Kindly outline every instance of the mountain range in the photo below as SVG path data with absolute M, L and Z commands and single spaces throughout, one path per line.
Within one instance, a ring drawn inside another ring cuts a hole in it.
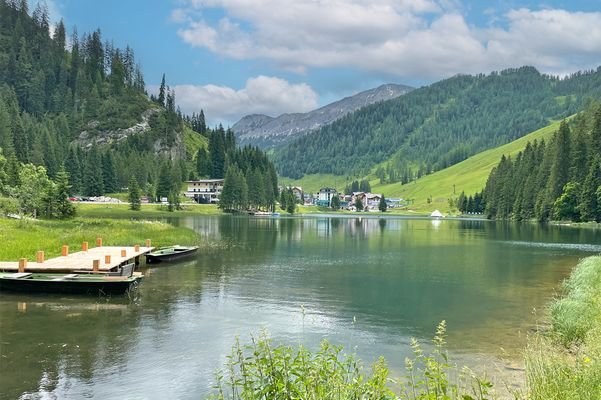
M 274 117 L 261 114 L 253 114 L 245 116 L 233 125 L 232 129 L 235 133 L 240 144 L 249 144 L 256 145 L 262 148 L 270 148 L 281 145 L 307 134 L 331 123 L 365 106 L 379 102 L 396 98 L 410 92 L 414 89 L 406 85 L 394 84 L 385 84 L 373 89 L 367 90 L 345 98 L 309 112 L 303 113 L 289 113 Z

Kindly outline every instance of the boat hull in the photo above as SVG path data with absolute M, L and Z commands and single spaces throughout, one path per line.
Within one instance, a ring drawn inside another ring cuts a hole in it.
M 90 281 L 70 280 L 51 280 L 29 279 L 15 279 L 2 277 L 0 280 L 0 291 L 22 292 L 29 293 L 50 293 L 73 294 L 98 295 L 115 294 L 123 294 L 133 289 L 139 285 L 140 278 L 133 278 L 122 280 L 107 280 L 103 281 L 99 280 Z
M 198 249 L 194 248 L 189 250 L 176 253 L 171 253 L 154 255 L 150 253 L 146 255 L 146 262 L 150 264 L 154 264 L 156 263 L 174 261 L 187 258 L 195 254 Z

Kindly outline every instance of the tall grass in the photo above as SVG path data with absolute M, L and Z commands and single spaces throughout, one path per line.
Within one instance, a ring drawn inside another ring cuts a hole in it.
M 445 347 L 446 324 L 442 321 L 433 340 L 432 354 L 425 354 L 418 342 L 412 340 L 413 358 L 406 360 L 407 376 L 400 380 L 391 379 L 386 361 L 381 357 L 367 370 L 354 355 L 343 354 L 342 347 L 334 346 L 324 339 L 319 350 L 314 353 L 303 346 L 295 347 L 282 345 L 276 347 L 264 332 L 257 339 L 253 338 L 251 344 L 242 346 L 237 340 L 222 370 L 217 373 L 215 392 L 209 399 L 253 400 L 294 399 L 314 400 L 397 399 L 424 400 L 428 399 L 465 400 L 491 398 L 492 384 L 465 368 L 461 370 L 450 364 Z
M 547 334 L 538 334 L 530 339 L 526 352 L 527 387 L 529 398 L 534 400 L 573 399 L 601 399 L 601 256 L 586 258 L 580 262 L 564 285 L 565 293 L 563 297 L 553 302 L 550 307 L 551 329 Z
M 101 237 L 104 245 L 125 245 L 144 244 L 145 239 L 151 239 L 154 246 L 159 246 L 175 244 L 198 244 L 198 236 L 195 232 L 187 228 L 175 227 L 169 224 L 160 222 L 102 219 L 90 219 L 78 218 L 65 221 L 17 220 L 0 219 L 0 261 L 15 261 L 21 258 L 35 259 L 36 250 L 44 250 L 47 258 L 60 255 L 61 245 L 68 245 L 75 249 L 79 249 L 83 241 L 88 241 L 91 247 L 95 244 L 96 238 Z

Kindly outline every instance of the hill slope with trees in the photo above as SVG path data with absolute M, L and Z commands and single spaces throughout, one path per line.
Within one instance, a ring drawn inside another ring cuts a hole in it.
M 601 222 L 601 105 L 593 102 L 581 113 L 570 122 L 564 121 L 549 141 L 535 141 L 527 145 L 525 149 L 514 157 L 504 156 L 490 174 L 483 195 L 486 205 L 486 215 L 491 218 L 495 218 L 523 220 L 535 218 L 542 221 L 548 220 L 593 221 Z
M 581 110 L 587 97 L 598 98 L 601 92 L 601 69 L 576 73 L 563 79 L 541 74 L 533 67 L 523 67 L 484 75 L 471 76 L 459 75 L 413 91 L 401 97 L 366 107 L 347 116 L 276 151 L 274 159 L 282 176 L 299 178 L 307 174 L 332 174 L 346 176 L 363 176 L 369 173 L 375 165 L 385 163 L 377 175 L 386 182 L 406 182 L 457 163 L 476 153 L 507 143 L 548 124 L 552 121 L 564 118 Z
M 176 106 L 175 93 L 167 86 L 164 75 L 157 96 L 147 96 L 143 74 L 131 48 L 120 49 L 102 38 L 100 29 L 80 36 L 75 28 L 69 39 L 62 20 L 51 29 L 47 9 L 42 2 L 30 12 L 27 0 L 0 0 L 0 196 L 3 210 L 52 216 L 52 212 L 43 212 L 44 200 L 55 187 L 68 195 L 98 196 L 123 190 L 135 178 L 143 194 L 151 198 L 171 197 L 179 192 L 183 181 L 197 177 L 224 178 L 230 164 L 242 165 L 245 176 L 256 175 L 256 169 L 269 176 L 269 188 L 278 185 L 271 182 L 275 174 L 268 171 L 274 167 L 270 162 L 253 165 L 264 154 L 253 148 L 237 150 L 233 132 L 220 126 L 214 129 L 207 128 L 203 112 L 189 116 L 183 115 Z M 37 184 L 27 188 L 26 182 Z

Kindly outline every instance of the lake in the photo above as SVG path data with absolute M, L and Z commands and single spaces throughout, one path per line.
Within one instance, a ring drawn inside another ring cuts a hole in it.
M 203 240 L 212 244 L 210 251 L 201 251 L 194 259 L 144 269 L 145 277 L 136 299 L 0 294 L 0 394 L 3 398 L 200 399 L 212 391 L 214 371 L 223 364 L 237 336 L 243 344 L 266 328 L 276 343 L 302 344 L 315 349 L 324 338 L 358 355 L 367 365 L 384 354 L 394 374 L 403 375 L 404 358 L 410 355 L 409 341 L 413 337 L 427 344 L 441 319 L 447 321 L 449 349 L 454 361 L 478 370 L 497 371 L 510 385 L 520 380 L 521 351 L 528 333 L 537 326 L 545 307 L 580 258 L 601 252 L 601 234 L 599 230 L 471 220 L 438 220 L 399 218 L 253 218 L 224 216 L 174 218 L 170 222 L 195 229 Z

